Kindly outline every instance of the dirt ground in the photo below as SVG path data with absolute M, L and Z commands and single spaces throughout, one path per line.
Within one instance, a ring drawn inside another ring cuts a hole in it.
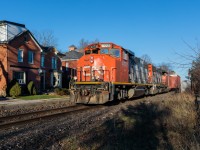
M 57 149 L 66 150 L 71 150 L 104 149 L 112 150 L 119 149 L 174 149 L 173 144 L 169 138 L 169 134 L 166 129 L 167 124 L 163 119 L 159 119 L 170 115 L 169 108 L 159 109 L 158 106 L 174 96 L 170 93 L 160 95 L 119 102 L 108 104 L 96 110 L 90 110 L 80 113 L 63 116 L 46 120 L 41 120 L 40 122 L 18 128 L 13 128 L 12 130 L 0 132 L 0 149 L 40 149 L 59 150 Z

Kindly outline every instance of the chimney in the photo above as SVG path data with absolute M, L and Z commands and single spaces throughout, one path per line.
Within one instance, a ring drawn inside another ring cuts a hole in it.
M 77 49 L 77 47 L 73 45 L 72 45 L 68 47 L 69 49 L 69 51 L 73 51 Z

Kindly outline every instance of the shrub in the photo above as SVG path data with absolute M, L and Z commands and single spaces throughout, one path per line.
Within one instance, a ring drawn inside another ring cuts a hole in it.
M 57 95 L 59 93 L 61 89 L 59 88 L 55 88 L 54 91 Z
M 36 95 L 37 93 L 37 91 L 33 81 L 31 81 L 28 83 L 28 87 L 27 87 L 30 95 Z
M 66 95 L 69 95 L 70 93 L 68 89 L 66 88 L 61 89 L 64 91 Z
M 14 98 L 15 98 L 21 94 L 21 88 L 18 82 L 17 82 L 10 88 L 9 95 L 12 96 Z
M 64 88 L 55 88 L 54 91 L 57 95 L 61 95 L 61 96 L 65 95 L 69 95 L 69 93 L 68 89 Z
M 8 85 L 8 86 L 6 90 L 7 95 L 12 96 L 10 94 L 10 90 L 18 81 L 16 79 L 12 79 L 14 80 L 11 80 L 9 84 Z

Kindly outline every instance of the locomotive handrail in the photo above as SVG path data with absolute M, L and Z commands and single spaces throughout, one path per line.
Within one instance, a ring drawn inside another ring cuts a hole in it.
M 87 73 L 87 70 L 82 70 L 82 67 L 80 68 L 80 70 L 77 70 L 77 75 L 78 75 L 78 71 L 80 74 L 79 74 L 80 75 L 80 80 L 81 82 L 88 82 L 88 81 L 86 81 L 86 73 Z M 105 73 L 106 71 L 108 71 L 109 82 L 110 81 L 110 76 L 111 74 L 110 74 L 110 70 L 102 70 L 103 73 L 103 81 L 104 81 Z M 95 74 L 95 71 L 100 71 L 96 69 L 95 70 L 92 70 L 92 73 Z M 83 81 L 83 78 L 82 78 L 83 75 L 85 77 L 85 81 Z M 92 74 L 89 75 L 92 76 Z M 92 81 L 91 79 L 90 81 Z M 88 71 L 90 71 L 88 70 Z M 83 72 L 84 72 L 84 73 Z M 83 73 L 83 74 L 82 74 Z

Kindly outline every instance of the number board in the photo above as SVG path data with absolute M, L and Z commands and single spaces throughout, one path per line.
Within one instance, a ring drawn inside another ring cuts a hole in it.
M 111 44 L 107 43 L 103 44 L 101 44 L 101 47 L 104 48 L 111 47 Z

